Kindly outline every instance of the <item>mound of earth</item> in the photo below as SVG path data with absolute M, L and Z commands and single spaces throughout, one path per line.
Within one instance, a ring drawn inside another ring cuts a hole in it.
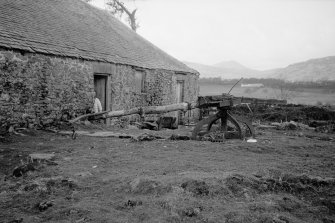
M 317 120 L 332 122 L 335 122 L 335 110 L 329 107 L 323 106 L 296 105 L 292 104 L 288 104 L 286 105 L 277 105 L 273 106 L 263 105 L 254 106 L 252 107 L 254 119 L 257 119 L 263 121 L 273 122 L 292 121 L 300 122 L 308 125 Z M 233 108 L 233 113 L 239 114 L 251 117 L 252 115 L 249 110 L 246 106 L 241 106 Z

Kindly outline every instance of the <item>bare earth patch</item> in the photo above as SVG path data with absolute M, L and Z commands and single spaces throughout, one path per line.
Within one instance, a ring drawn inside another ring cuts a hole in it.
M 158 139 L 151 141 L 138 141 L 109 137 L 102 138 L 80 135 L 74 140 L 70 136 L 38 131 L 22 136 L 12 136 L 11 140 L 3 142 L 0 146 L 0 222 L 224 222 L 305 222 L 322 223 L 335 222 L 335 155 L 334 134 L 316 133 L 312 131 L 299 131 L 257 130 L 257 144 L 239 140 L 227 140 L 222 143 L 199 141 L 185 141 Z M 53 154 L 52 162 L 29 161 L 29 154 Z M 173 134 L 189 134 L 190 129 L 172 131 L 166 130 L 151 133 L 167 138 Z M 30 165 L 34 167 L 22 172 L 22 176 L 13 176 L 14 169 L 24 165 Z M 131 135 L 140 135 L 141 130 L 123 131 Z

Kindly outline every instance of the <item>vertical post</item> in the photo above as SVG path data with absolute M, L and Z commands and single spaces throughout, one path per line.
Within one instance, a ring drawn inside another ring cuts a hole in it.
M 227 110 L 226 108 L 220 108 L 221 112 L 221 130 L 222 132 L 226 132 L 227 130 L 227 121 L 228 117 Z
M 200 122 L 203 118 L 203 112 L 204 114 L 203 108 L 200 108 L 199 111 L 199 120 Z
M 112 92 L 111 89 L 111 75 L 109 74 L 107 75 L 106 86 L 106 110 L 112 110 L 111 103 Z M 111 123 L 111 118 L 107 118 L 106 120 L 106 124 L 108 127 Z

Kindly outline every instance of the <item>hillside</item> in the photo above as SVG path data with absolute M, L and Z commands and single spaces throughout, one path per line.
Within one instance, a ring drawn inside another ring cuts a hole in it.
M 215 64 L 211 66 L 197 63 L 189 62 L 183 62 L 188 66 L 199 71 L 201 78 L 216 77 L 220 77 L 223 79 L 238 79 L 242 77 L 247 78 L 270 78 L 281 79 L 287 81 L 314 81 L 335 80 L 335 56 L 323 57 L 325 58 L 312 59 L 302 62 L 292 64 L 284 68 L 280 68 L 262 71 L 250 69 L 234 61 L 226 61 Z
M 269 74 L 270 77 L 281 79 L 289 81 L 314 81 L 331 80 L 335 80 L 335 56 L 326 57 L 315 59 L 311 59 L 307 61 L 302 62 L 289 65 L 285 68 L 273 70 Z
M 250 70 L 250 71 L 252 70 L 239 63 L 235 61 L 222 61 L 222 62 L 214 64 L 211 66 L 218 67 L 224 69 L 229 69 L 237 71 L 238 70 L 243 71 Z
M 221 68 L 208 65 L 206 65 L 198 63 L 183 61 L 183 63 L 184 63 L 191 68 L 195 69 L 196 70 L 200 73 L 200 78 L 216 77 L 220 76 L 221 77 L 223 73 L 223 71 Z
M 190 67 L 198 71 L 199 71 L 201 79 L 202 78 L 215 77 L 220 77 L 223 79 L 238 79 L 242 77 L 246 78 L 255 77 L 260 77 L 261 73 L 260 71 L 250 69 L 234 61 L 226 61 L 215 64 L 211 66 L 198 63 L 196 63 L 184 61 L 185 64 Z

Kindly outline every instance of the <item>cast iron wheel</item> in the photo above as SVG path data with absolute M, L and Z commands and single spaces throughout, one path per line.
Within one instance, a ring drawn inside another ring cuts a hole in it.
M 214 115 L 210 116 L 206 119 L 200 121 L 193 130 L 191 139 L 194 140 L 199 140 L 199 135 L 204 132 L 200 132 L 204 126 L 207 125 L 205 134 L 209 132 L 215 122 L 222 118 L 224 118 L 224 113 L 221 111 Z M 244 123 L 248 128 L 250 132 L 253 137 L 255 136 L 253 126 L 252 128 L 251 122 L 239 116 L 233 116 L 229 113 L 227 111 L 226 119 L 232 123 L 235 127 L 237 130 L 239 138 L 242 139 L 244 138 L 244 134 L 243 134 L 241 126 L 239 122 Z M 227 129 L 222 130 L 225 132 L 226 130 Z M 227 127 L 222 127 L 225 128 Z

